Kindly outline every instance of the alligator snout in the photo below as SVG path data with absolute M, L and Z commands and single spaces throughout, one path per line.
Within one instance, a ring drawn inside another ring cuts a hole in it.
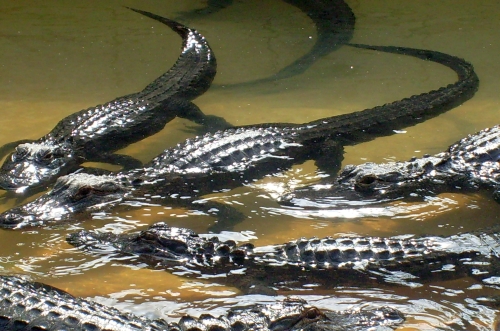
M 15 213 L 9 212 L 5 212 L 7 213 L 0 214 L 0 227 L 7 229 L 14 229 L 16 228 L 25 221 L 25 217 L 21 215 Z

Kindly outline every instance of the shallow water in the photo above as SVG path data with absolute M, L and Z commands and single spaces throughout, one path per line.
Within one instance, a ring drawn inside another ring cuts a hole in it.
M 121 7 L 126 5 L 174 18 L 181 12 L 203 7 L 203 1 L 155 1 L 147 4 L 137 1 L 112 1 L 78 4 L 67 1 L 0 1 L 0 144 L 20 139 L 41 137 L 66 115 L 141 89 L 171 66 L 179 55 L 180 39 L 165 27 Z M 184 22 L 204 33 L 218 58 L 218 73 L 213 88 L 195 101 L 205 113 L 218 115 L 237 125 L 264 122 L 302 122 L 368 108 L 443 86 L 456 80 L 453 72 L 439 65 L 407 57 L 343 47 L 318 61 L 304 74 L 282 81 L 241 88 L 224 88 L 220 86 L 266 77 L 292 62 L 312 46 L 315 36 L 314 24 L 298 9 L 279 0 L 253 1 L 242 0 L 213 15 Z M 241 296 L 236 289 L 196 279 L 187 279 L 167 273 L 123 265 L 117 261 L 78 252 L 64 242 L 66 234 L 80 228 L 132 231 L 159 221 L 205 233 L 214 220 L 195 211 L 159 206 L 144 206 L 136 209 L 123 209 L 106 216 L 62 226 L 56 229 L 13 232 L 1 231 L 0 272 L 20 274 L 61 288 L 77 296 L 87 297 L 141 314 L 175 319 L 182 314 L 208 311 L 218 315 L 234 305 L 276 300 L 268 296 Z M 466 135 L 498 123 L 499 96 L 500 4 L 496 1 L 428 1 L 406 2 L 374 0 L 347 1 L 357 18 L 353 42 L 380 45 L 394 45 L 438 50 L 464 58 L 473 63 L 481 82 L 479 90 L 473 98 L 461 106 L 424 123 L 408 128 L 402 133 L 346 148 L 344 164 L 405 160 L 411 157 L 437 153 Z M 266 178 L 255 184 L 210 197 L 234 206 L 249 217 L 225 235 L 242 241 L 249 240 L 258 245 L 281 243 L 294 238 L 346 234 L 391 236 L 405 233 L 449 235 L 498 223 L 498 206 L 487 193 L 461 194 L 444 194 L 425 202 L 397 203 L 385 208 L 303 214 L 279 206 L 272 198 L 287 186 L 314 182 L 317 178 L 313 162 L 306 162 L 279 176 Z M 417 288 L 384 285 L 372 290 L 348 288 L 319 293 L 312 288 L 287 294 L 301 295 L 317 306 L 333 309 L 342 309 L 366 304 L 395 306 L 407 314 L 408 320 L 401 329 L 490 330 L 497 312 L 476 298 L 500 294 L 498 290 L 465 278 L 459 280 L 426 284 Z M 122 151 L 146 162 L 165 149 L 194 134 L 190 122 L 175 119 L 160 133 Z M 0 195 L 0 212 L 19 203 Z

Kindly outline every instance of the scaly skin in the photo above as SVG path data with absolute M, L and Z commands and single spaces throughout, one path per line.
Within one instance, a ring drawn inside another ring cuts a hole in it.
M 436 115 L 473 95 L 478 85 L 478 80 L 471 65 L 463 60 L 438 52 L 405 48 L 356 45 L 359 47 L 409 55 L 442 63 L 455 70 L 459 76 L 458 81 L 443 88 L 381 106 L 353 113 L 318 120 L 303 124 L 275 123 L 235 127 L 187 140 L 175 147 L 166 150 L 141 169 L 119 172 L 113 175 L 98 176 L 81 173 L 60 177 L 52 191 L 27 204 L 12 209 L 0 215 L 0 227 L 18 229 L 23 227 L 57 223 L 74 218 L 75 214 L 92 212 L 96 210 L 109 210 L 124 202 L 138 202 L 155 195 L 161 202 L 182 206 L 188 206 L 199 197 L 212 192 L 237 187 L 266 175 L 278 172 L 309 159 L 315 159 L 318 166 L 332 172 L 336 170 L 342 158 L 343 146 L 370 139 L 383 134 L 392 134 L 394 130 Z M 212 210 L 213 203 L 197 204 L 197 208 L 207 211 Z M 225 219 L 221 218 L 214 231 L 222 229 Z M 236 217 L 232 215 L 225 220 Z
M 205 314 L 197 318 L 189 316 L 182 317 L 178 323 L 169 323 L 161 319 L 152 320 L 121 312 L 117 309 L 99 304 L 95 302 L 75 297 L 58 289 L 44 284 L 31 282 L 15 276 L 0 276 L 0 326 L 1 330 L 32 331 L 38 330 L 57 331 L 63 330 L 82 331 L 200 331 L 217 330 L 221 331 L 242 330 L 310 330 L 325 331 L 346 330 L 367 331 L 377 327 L 385 330 L 396 327 L 404 321 L 404 316 L 398 311 L 387 307 L 337 312 L 323 310 L 307 305 L 305 301 L 291 298 L 274 304 L 262 305 L 232 311 L 219 317 Z
M 363 206 L 402 199 L 421 199 L 427 196 L 447 192 L 468 192 L 483 189 L 493 189 L 495 199 L 500 203 L 500 126 L 497 125 L 464 138 L 452 145 L 444 152 L 431 156 L 425 156 L 419 159 L 415 158 L 405 162 L 391 162 L 383 164 L 368 163 L 346 166 L 340 174 L 336 177 L 325 179 L 319 184 L 304 187 L 283 195 L 279 200 L 282 204 L 293 205 L 308 208 L 341 208 L 347 205 L 353 205 Z
M 455 278 L 467 275 L 482 279 L 498 275 L 500 264 L 498 253 L 500 246 L 500 226 L 447 237 L 431 236 L 414 237 L 410 236 L 389 238 L 371 237 L 354 237 L 298 239 L 282 245 L 255 247 L 251 244 L 237 245 L 232 241 L 221 242 L 215 237 L 208 239 L 200 237 L 190 230 L 168 226 L 163 223 L 158 223 L 139 233 L 123 234 L 102 233 L 86 231 L 70 234 L 66 241 L 81 249 L 135 257 L 152 268 L 173 271 L 182 270 L 183 274 L 197 277 L 221 275 L 217 280 L 237 287 L 246 292 L 266 292 L 267 287 L 280 288 L 299 287 L 304 284 L 316 284 L 316 288 L 333 288 L 341 285 L 366 286 L 376 281 L 398 282 Z
M 35 141 L 18 145 L 0 168 L 0 188 L 22 192 L 27 189 L 47 185 L 60 176 L 77 170 L 80 164 L 87 161 L 113 162 L 125 165 L 133 159 L 110 153 L 158 132 L 171 120 L 177 116 L 184 117 L 214 129 L 224 128 L 229 126 L 224 120 L 205 115 L 190 101 L 205 92 L 209 87 L 216 73 L 216 60 L 213 53 L 204 37 L 196 31 L 174 21 L 144 11 L 132 10 L 165 24 L 182 37 L 183 41 L 182 53 L 172 68 L 154 81 L 140 92 L 120 97 L 104 104 L 77 112 L 61 120 L 50 133 Z M 133 166 L 140 164 L 137 160 Z

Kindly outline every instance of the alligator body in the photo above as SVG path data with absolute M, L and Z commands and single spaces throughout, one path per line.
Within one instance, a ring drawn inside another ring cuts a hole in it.
M 413 237 L 403 236 L 386 238 L 374 237 L 352 237 L 300 239 L 280 245 L 255 247 L 251 244 L 236 245 L 234 241 L 220 242 L 217 237 L 203 238 L 186 229 L 170 227 L 163 223 L 158 223 L 139 233 L 118 234 L 83 231 L 70 234 L 67 240 L 70 244 L 85 250 L 133 257 L 155 269 L 164 269 L 193 277 L 218 276 L 216 279 L 250 293 L 260 292 L 267 293 L 269 287 L 287 290 L 300 288 L 306 284 L 315 284 L 315 289 L 343 286 L 366 286 L 383 281 L 390 283 L 406 284 L 439 279 L 451 279 L 469 275 L 488 283 L 488 278 L 496 279 L 500 271 L 500 226 L 448 237 L 432 236 Z
M 177 323 L 169 323 L 161 319 L 152 320 L 121 312 L 117 309 L 99 304 L 95 302 L 75 297 L 63 291 L 45 284 L 31 282 L 15 276 L 0 276 L 0 326 L 1 330 L 32 331 L 38 330 L 57 331 L 64 330 L 85 331 L 200 331 L 217 330 L 221 331 L 242 330 L 316 330 L 320 331 L 351 330 L 389 330 L 402 323 L 405 317 L 398 311 L 387 307 L 338 312 L 318 309 L 299 299 L 290 298 L 274 304 L 260 305 L 249 308 L 230 311 L 227 315 L 216 317 L 206 314 L 197 318 L 189 316 L 182 317 Z
M 393 130 L 422 121 L 443 111 L 470 97 L 478 87 L 478 80 L 470 64 L 453 56 L 437 52 L 407 48 L 357 45 L 357 47 L 375 49 L 387 52 L 409 55 L 442 63 L 455 70 L 459 76 L 459 81 L 443 88 L 381 106 L 353 113 L 326 118 L 303 124 L 278 123 L 235 127 L 187 140 L 173 148 L 166 150 L 141 169 L 122 171 L 112 175 L 100 176 L 76 173 L 59 178 L 52 191 L 27 204 L 16 207 L 0 215 L 0 227 L 17 229 L 28 226 L 34 226 L 74 219 L 74 214 L 109 209 L 123 203 L 132 203 L 153 197 L 164 203 L 187 207 L 202 195 L 240 186 L 266 175 L 282 171 L 293 165 L 313 158 L 319 167 L 332 172 L 336 171 L 342 159 L 343 146 L 371 139 L 378 135 L 393 134 Z M 206 203 L 197 205 L 201 210 L 212 211 L 213 204 Z M 225 225 L 222 219 L 214 231 Z
M 332 179 L 327 178 L 319 184 L 304 187 L 284 195 L 279 199 L 281 203 L 307 208 L 332 208 L 356 205 L 360 206 L 403 199 L 422 199 L 426 196 L 447 192 L 472 191 L 480 189 L 493 189 L 495 199 L 500 203 L 500 126 L 497 125 L 464 138 L 452 145 L 445 151 L 432 156 L 427 155 L 422 158 L 414 158 L 405 162 L 391 162 L 383 164 L 368 163 L 346 166 L 340 174 Z
M 214 116 L 206 116 L 190 101 L 205 92 L 209 87 L 216 73 L 216 60 L 213 53 L 204 37 L 196 31 L 174 21 L 143 11 L 131 9 L 141 14 L 165 24 L 182 37 L 183 41 L 182 53 L 172 68 L 154 81 L 140 92 L 120 97 L 107 103 L 77 112 L 63 119 L 46 135 L 35 141 L 18 145 L 0 168 L 0 187 L 4 189 L 22 191 L 29 188 L 45 185 L 53 181 L 59 176 L 77 170 L 80 164 L 87 161 L 95 161 L 110 162 L 125 165 L 134 159 L 112 153 L 117 150 L 160 131 L 169 121 L 178 116 L 190 119 L 198 123 L 221 128 L 230 126 L 224 121 Z M 136 167 L 141 162 L 135 161 L 132 167 Z

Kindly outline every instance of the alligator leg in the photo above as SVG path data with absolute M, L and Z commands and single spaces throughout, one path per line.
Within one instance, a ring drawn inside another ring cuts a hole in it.
M 207 115 L 202 112 L 199 107 L 190 101 L 185 99 L 176 99 L 174 102 L 178 112 L 177 116 L 183 118 L 187 119 L 193 122 L 203 126 L 202 131 L 207 132 L 213 132 L 229 128 L 233 126 L 229 123 L 223 118 L 218 116 L 212 115 Z M 171 105 L 171 100 L 168 104 Z
M 315 165 L 319 168 L 320 171 L 324 171 L 325 173 L 333 175 L 337 174 L 340 170 L 343 159 L 344 150 L 343 145 L 334 139 L 328 138 L 323 142 L 321 143 L 318 149 L 317 154 L 312 157 L 315 161 Z
M 9 153 L 17 146 L 21 144 L 30 143 L 34 142 L 36 140 L 32 140 L 24 139 L 25 140 L 20 140 L 4 144 L 1 148 L 0 146 L 0 159 L 4 157 Z

